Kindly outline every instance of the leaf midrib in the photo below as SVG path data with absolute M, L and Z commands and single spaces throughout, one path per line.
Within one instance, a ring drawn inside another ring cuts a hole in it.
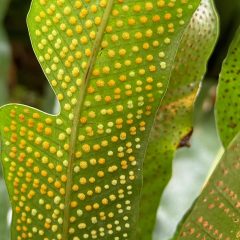
M 99 30 L 97 34 L 95 42 L 94 42 L 92 54 L 89 60 L 83 79 L 83 85 L 82 89 L 79 94 L 78 98 L 78 102 L 73 112 L 74 118 L 73 118 L 71 135 L 70 138 L 70 145 L 68 161 L 67 180 L 66 189 L 64 214 L 63 219 L 63 229 L 62 240 L 68 240 L 69 228 L 69 219 L 70 207 L 72 187 L 73 173 L 73 164 L 74 162 L 77 143 L 77 140 L 79 125 L 80 124 L 79 117 L 83 107 L 83 103 L 85 98 L 86 91 L 91 75 L 94 66 L 96 61 L 99 50 L 107 24 L 113 5 L 114 0 L 109 0 L 106 7 L 105 11 L 103 15 L 101 25 L 99 26 Z

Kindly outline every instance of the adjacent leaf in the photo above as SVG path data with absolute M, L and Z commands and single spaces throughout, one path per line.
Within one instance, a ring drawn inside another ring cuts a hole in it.
M 109 0 L 82 1 L 56 0 L 33 0 L 28 19 L 28 24 L 34 50 L 45 73 L 56 93 L 61 105 L 61 112 L 56 116 L 49 115 L 26 106 L 18 105 L 8 105 L 0 109 L 2 154 L 5 176 L 13 209 L 12 239 L 59 239 L 64 240 L 95 239 L 135 239 L 140 193 L 142 182 L 142 165 L 150 131 L 158 106 L 167 86 L 178 44 L 183 32 L 200 0 L 155 1 Z M 164 53 L 166 58 L 159 66 L 159 53 Z
M 176 57 L 173 71 L 171 76 L 169 88 L 164 99 L 161 107 L 158 113 L 144 164 L 144 183 L 142 193 L 142 198 L 140 212 L 140 227 L 142 231 L 141 239 L 151 239 L 152 232 L 156 219 L 156 213 L 162 193 L 171 176 L 172 167 L 172 162 L 175 152 L 178 147 L 188 146 L 189 139 L 192 133 L 193 117 L 193 110 L 194 104 L 199 88 L 200 83 L 206 70 L 206 65 L 217 39 L 218 33 L 218 21 L 214 7 L 211 0 L 202 0 L 201 4 L 195 13 L 189 25 L 184 34 Z M 164 59 L 164 54 L 160 53 L 160 59 Z M 163 64 L 164 60 L 160 60 L 160 65 Z
M 221 71 L 219 83 L 217 95 L 216 110 L 216 120 L 218 127 L 219 135 L 224 146 L 227 147 L 237 133 L 240 132 L 240 86 L 239 88 L 240 80 L 240 28 L 239 28 L 233 41 L 226 59 L 223 64 L 222 71 Z
M 239 229 L 239 213 L 240 197 L 239 199 L 240 191 L 239 186 L 238 186 L 240 170 L 240 134 L 237 136 L 227 149 L 218 166 L 209 181 L 206 187 L 194 206 L 182 227 L 179 236 L 175 239 L 230 239 L 238 239 L 240 234 Z

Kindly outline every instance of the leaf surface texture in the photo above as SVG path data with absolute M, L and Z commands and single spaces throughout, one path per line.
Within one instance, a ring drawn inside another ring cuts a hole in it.
M 60 103 L 61 111 L 56 117 L 26 106 L 13 104 L 0 108 L 2 154 L 5 176 L 13 209 L 12 239 L 56 239 L 69 240 L 92 239 L 107 239 L 112 240 L 135 239 L 135 235 L 139 209 L 140 192 L 142 185 L 142 166 L 151 127 L 161 99 L 167 87 L 173 62 L 181 36 L 200 0 L 155 1 L 105 0 L 96 1 L 42 0 L 33 0 L 28 17 L 28 24 L 33 47 L 37 57 Z M 159 64 L 159 52 L 164 52 L 166 57 L 162 60 L 165 64 Z
M 236 35 L 231 45 L 227 56 L 223 64 L 222 69 L 220 76 L 218 88 L 217 92 L 216 111 L 216 122 L 218 126 L 218 130 L 220 138 L 224 147 L 227 147 L 234 137 L 240 130 L 240 97 L 240 62 L 240 28 L 236 31 Z

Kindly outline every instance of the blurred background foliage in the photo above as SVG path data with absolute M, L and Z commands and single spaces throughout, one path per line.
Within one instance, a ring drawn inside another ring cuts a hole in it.
M 240 0 L 231 0 L 227 1 L 215 0 L 216 7 L 219 14 L 221 23 L 219 40 L 214 52 L 209 62 L 208 69 L 197 104 L 195 118 L 195 129 L 191 142 L 193 146 L 189 149 L 183 149 L 179 150 L 174 161 L 173 176 L 164 194 L 159 211 L 159 223 L 156 228 L 155 239 L 168 240 L 173 233 L 178 222 L 200 192 L 203 183 L 208 175 L 217 153 L 220 149 L 220 145 L 215 128 L 213 109 L 215 98 L 215 93 L 218 77 L 221 67 L 222 62 L 226 55 L 230 43 L 235 31 L 240 23 Z M 32 106 L 52 114 L 55 101 L 55 96 L 42 71 L 33 52 L 30 41 L 26 24 L 26 18 L 31 2 L 30 0 L 0 0 L 0 105 L 11 102 L 22 103 Z M 0 169 L 0 226 L 1 240 L 10 240 L 9 229 L 10 214 L 8 198 L 3 179 L 1 168 Z

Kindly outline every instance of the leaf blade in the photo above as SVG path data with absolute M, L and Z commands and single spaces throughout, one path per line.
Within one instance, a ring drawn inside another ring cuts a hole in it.
M 112 1 L 89 2 L 77 1 L 73 2 L 60 0 L 33 0 L 28 18 L 29 29 L 34 50 L 45 73 L 56 93 L 61 105 L 61 112 L 56 117 L 22 105 L 8 105 L 0 109 L 0 114 L 3 121 L 1 128 L 2 151 L 4 170 L 13 208 L 12 238 L 61 239 L 99 238 L 110 239 L 134 239 L 141 184 L 141 170 L 148 137 L 159 101 L 153 101 L 162 97 L 168 81 L 178 41 L 184 28 L 184 22 L 188 22 L 192 13 L 197 6 L 199 0 L 193 0 L 187 5 L 185 1 L 173 3 L 145 2 L 133 3 L 129 1 L 115 1 L 106 29 L 101 24 L 105 19 L 104 15 Z M 156 49 L 161 49 L 168 53 L 167 67 L 162 69 L 151 60 L 158 57 Z M 94 42 L 99 41 L 98 33 L 105 29 L 100 51 L 95 51 Z M 159 9 L 162 9 L 161 14 L 166 14 L 164 25 L 160 23 Z M 175 30 L 170 34 L 167 29 L 170 18 Z M 186 13 L 178 17 L 176 10 L 181 7 Z M 143 34 L 137 29 L 146 29 Z M 151 56 L 145 60 L 147 54 Z
M 220 138 L 224 147 L 227 147 L 236 134 L 240 131 L 240 125 L 238 120 L 240 115 L 239 106 L 238 108 L 239 100 L 239 96 L 240 92 L 237 86 L 237 81 L 239 81 L 239 71 L 240 61 L 239 57 L 240 52 L 240 48 L 238 47 L 240 43 L 240 27 L 236 33 L 235 37 L 231 45 L 227 56 L 223 64 L 220 76 L 219 83 L 217 91 L 216 108 L 215 114 L 216 116 L 216 123 L 218 127 L 218 130 Z

